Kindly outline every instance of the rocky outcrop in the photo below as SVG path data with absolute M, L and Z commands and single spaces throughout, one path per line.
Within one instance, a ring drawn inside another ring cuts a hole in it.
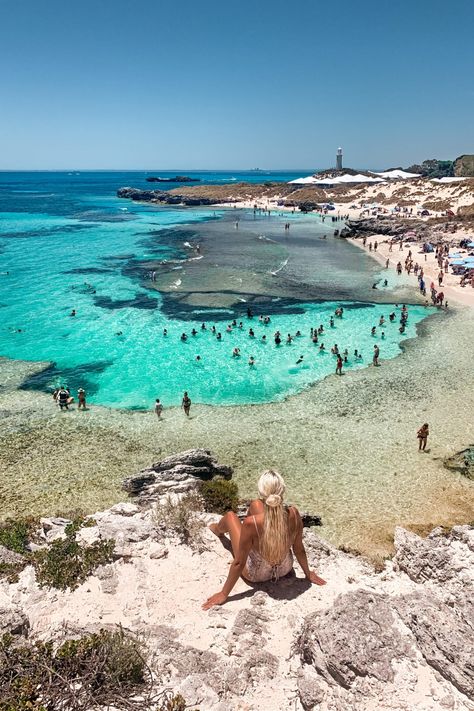
M 459 472 L 463 475 L 470 479 L 474 479 L 474 445 L 471 446 L 444 460 L 444 466 L 448 469 Z
M 457 689 L 474 701 L 474 661 L 472 653 L 474 642 L 474 604 L 471 597 L 466 597 L 455 606 L 444 602 L 442 598 L 423 592 L 417 592 L 395 601 L 395 606 L 403 621 L 415 638 L 416 646 L 429 666 L 438 672 Z
M 394 540 L 396 551 L 393 561 L 394 569 L 405 573 L 416 583 L 430 582 L 442 585 L 444 590 L 456 591 L 463 588 L 474 588 L 474 528 L 467 526 L 455 526 L 447 536 L 442 528 L 434 529 L 428 537 L 422 538 L 402 528 L 396 528 Z
M 462 155 L 455 159 L 454 164 L 454 175 L 457 177 L 474 177 L 474 155 L 470 154 Z
M 469 526 L 457 526 L 447 535 L 437 528 L 426 540 L 401 528 L 396 529 L 395 540 L 396 554 L 376 584 L 368 578 L 360 589 L 338 596 L 331 607 L 306 616 L 295 645 L 302 663 L 298 673 L 298 689 L 301 703 L 305 711 L 316 711 L 321 703 L 332 711 L 342 711 L 349 708 L 364 711 L 377 699 L 377 708 L 404 710 L 415 708 L 428 709 L 472 709 L 474 698 L 474 664 L 471 651 L 474 640 L 474 529 Z
M 408 221 L 401 219 L 397 219 L 380 217 L 376 218 L 375 217 L 348 221 L 346 228 L 341 231 L 341 237 L 356 237 L 368 235 L 384 235 L 389 236 L 395 239 L 403 239 L 406 232 L 414 232 L 416 236 L 411 236 L 407 241 L 411 241 L 428 240 L 432 228 L 427 223 L 420 220 L 412 220 Z
M 393 682 L 394 676 L 393 661 L 407 656 L 410 652 L 410 647 L 399 631 L 394 613 L 387 597 L 363 590 L 354 592 L 339 596 L 330 609 L 307 618 L 298 642 L 302 661 L 312 667 L 328 685 L 338 684 L 345 689 L 350 689 L 361 678 L 372 678 L 381 682 Z
M 182 175 L 178 175 L 170 178 L 164 178 L 152 176 L 146 178 L 146 182 L 165 183 L 191 183 L 200 182 L 200 179 Z
M 166 458 L 141 471 L 137 475 L 125 479 L 123 483 L 123 489 L 135 497 L 140 505 L 149 505 L 163 496 L 175 494 L 182 494 L 194 491 L 198 488 L 201 481 L 211 479 L 217 475 L 229 480 L 232 476 L 232 468 L 224 465 L 220 465 L 210 450 L 198 449 L 191 449 Z
M 195 196 L 166 191 L 154 190 L 145 190 L 127 187 L 122 187 L 117 192 L 117 197 L 129 199 L 134 201 L 158 203 L 172 205 L 181 204 L 191 206 L 211 205 L 216 203 L 217 201 L 205 196 Z

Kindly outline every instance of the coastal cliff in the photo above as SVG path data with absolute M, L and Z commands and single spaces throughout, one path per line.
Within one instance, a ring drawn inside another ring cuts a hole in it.
M 26 563 L 17 580 L 0 582 L 0 629 L 19 645 L 48 640 L 57 644 L 91 634 L 121 630 L 144 643 L 142 650 L 150 672 L 146 693 L 142 680 L 126 702 L 115 696 L 115 709 L 136 708 L 170 708 L 146 704 L 144 699 L 161 698 L 170 689 L 190 707 L 204 711 L 258 711 L 264 698 L 268 711 L 342 711 L 351 710 L 407 711 L 472 710 L 474 706 L 474 670 L 471 657 L 474 619 L 474 527 L 460 525 L 447 532 L 439 527 L 424 538 L 398 527 L 395 533 L 395 555 L 376 571 L 367 561 L 331 546 L 309 529 L 303 536 L 310 564 L 328 583 L 322 588 L 309 585 L 299 570 L 278 582 L 248 586 L 241 580 L 225 605 L 203 613 L 200 603 L 223 585 L 231 555 L 205 525 L 217 516 L 197 510 L 186 523 L 171 514 L 204 479 L 233 474 L 229 468 L 219 464 L 208 450 L 191 450 L 161 461 L 123 483 L 134 499 L 89 516 L 73 534 L 82 551 L 113 541 L 112 559 L 96 567 L 83 582 L 61 590 L 44 584 L 40 572 L 24 557 L 0 547 L 0 559 Z M 44 552 L 71 538 L 70 520 L 42 519 L 30 548 Z M 193 536 L 187 539 L 182 537 L 183 526 L 192 526 Z M 61 705 L 61 709 L 89 709 L 89 705 Z M 81 686 L 76 675 L 74 698 L 80 698 Z M 0 702 L 8 690 L 2 686 Z

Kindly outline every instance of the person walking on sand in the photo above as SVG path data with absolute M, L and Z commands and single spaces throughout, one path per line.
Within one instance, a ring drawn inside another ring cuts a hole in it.
M 191 404 L 191 400 L 188 395 L 189 394 L 186 390 L 183 395 L 182 403 L 182 407 L 187 417 L 189 417 L 190 410 Z
M 205 610 L 225 603 L 240 576 L 250 583 L 270 581 L 277 584 L 279 579 L 289 574 L 293 569 L 293 554 L 301 567 L 308 583 L 322 586 L 327 582 L 310 569 L 303 541 L 303 524 L 296 506 L 284 506 L 285 483 L 280 473 L 269 469 L 261 475 L 258 481 L 259 498 L 251 502 L 243 524 L 233 511 L 227 512 L 218 523 L 210 524 L 209 528 L 216 536 L 222 539 L 228 534 L 231 542 L 233 561 L 222 589 L 207 599 L 201 607 Z
M 158 420 L 161 420 L 161 415 L 163 410 L 163 406 L 160 401 L 161 400 L 157 398 L 155 402 L 154 410 L 157 416 Z
M 343 360 L 340 354 L 338 354 L 337 359 L 336 369 L 335 373 L 341 375 L 342 375 Z
M 428 437 L 429 435 L 429 427 L 428 423 L 424 423 L 417 433 L 417 437 L 419 441 L 419 451 L 425 451 Z

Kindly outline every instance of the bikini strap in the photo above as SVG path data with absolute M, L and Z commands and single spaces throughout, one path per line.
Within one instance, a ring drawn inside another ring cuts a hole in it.
M 252 515 L 257 534 L 259 542 L 260 542 L 259 530 L 258 529 L 256 522 L 255 515 Z

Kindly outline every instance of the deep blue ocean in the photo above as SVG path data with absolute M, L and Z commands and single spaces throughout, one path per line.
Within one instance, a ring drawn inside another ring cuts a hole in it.
M 329 349 L 335 343 L 348 353 L 346 369 L 367 367 L 374 345 L 381 339 L 381 358 L 398 356 L 403 338 L 416 336 L 416 324 L 428 314 L 426 309 L 412 305 L 407 331 L 401 337 L 397 320 L 390 325 L 387 314 L 396 306 L 371 303 L 367 295 L 373 281 L 382 279 L 377 265 L 358 249 L 335 237 L 318 215 L 287 214 L 255 215 L 251 211 L 151 206 L 118 199 L 115 192 L 122 186 L 172 188 L 177 184 L 149 184 L 145 178 L 150 175 L 165 177 L 182 174 L 201 178 L 202 183 L 288 181 L 309 172 L 191 172 L 187 171 L 111 172 L 0 172 L 0 357 L 45 363 L 44 370 L 23 386 L 48 391 L 61 384 L 85 388 L 92 403 L 129 408 L 151 408 L 157 396 L 167 405 L 178 405 L 186 388 L 194 401 L 215 404 L 241 404 L 279 400 L 334 372 L 335 360 Z M 325 330 L 317 345 L 310 339 L 310 329 L 323 324 Z M 330 317 L 338 305 L 345 304 L 345 316 L 330 325 Z M 282 333 L 282 345 L 274 346 L 274 331 Z M 265 325 L 258 316 L 271 315 L 271 322 Z M 218 340 L 211 330 L 214 324 L 223 337 Z M 356 348 L 363 353 L 362 361 L 353 357 Z M 378 327 L 380 316 L 385 315 L 386 325 Z M 371 326 L 377 325 L 376 338 L 370 335 Z M 249 306 L 255 314 L 251 320 L 246 317 Z M 240 357 L 232 357 L 234 348 L 240 348 Z M 386 302 L 392 284 L 390 275 Z M 292 230 L 283 230 L 288 221 Z

